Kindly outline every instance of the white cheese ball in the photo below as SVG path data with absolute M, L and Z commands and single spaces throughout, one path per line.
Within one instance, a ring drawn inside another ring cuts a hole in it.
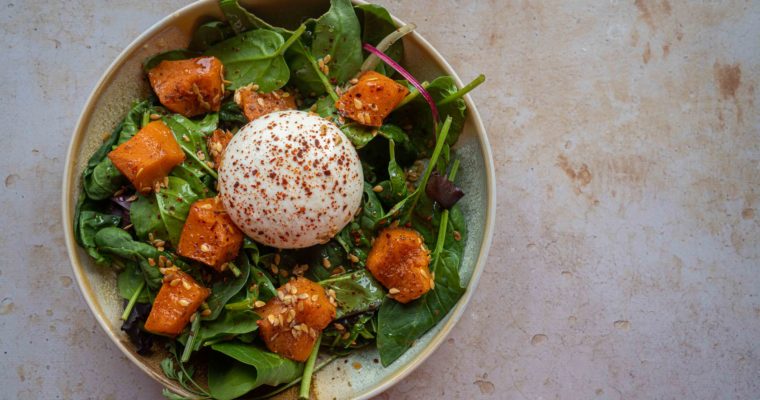
M 280 111 L 262 116 L 245 125 L 232 139 L 225 151 L 219 170 L 219 191 L 224 206 L 234 223 L 251 238 L 266 245 L 283 249 L 304 248 L 329 241 L 349 223 L 360 205 L 363 192 L 363 172 L 357 152 L 348 139 L 335 124 L 321 117 L 302 111 Z

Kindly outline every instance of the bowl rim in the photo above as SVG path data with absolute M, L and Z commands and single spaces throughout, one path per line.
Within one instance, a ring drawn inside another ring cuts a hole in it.
M 91 120 L 91 110 L 95 107 L 104 90 L 115 77 L 117 71 L 127 58 L 147 40 L 164 29 L 175 19 L 188 14 L 192 14 L 196 8 L 200 8 L 208 3 L 216 3 L 216 0 L 197 0 L 165 16 L 140 34 L 122 50 L 102 75 L 88 97 L 79 116 L 67 150 L 62 183 L 62 212 L 65 244 L 73 272 L 81 294 L 92 314 L 109 338 L 126 357 L 142 371 L 164 386 L 173 386 L 171 381 L 147 367 L 143 361 L 134 355 L 112 329 L 102 309 L 96 301 L 78 253 L 73 226 L 74 207 L 77 190 L 73 186 L 76 181 L 76 155 L 85 137 L 85 128 Z M 485 224 L 481 243 L 474 268 L 465 292 L 451 311 L 448 319 L 423 350 L 399 370 L 388 375 L 356 398 L 365 399 L 378 395 L 403 379 L 420 366 L 443 342 L 461 317 L 474 292 L 485 266 L 492 241 L 496 202 L 494 165 L 491 148 L 481 117 L 470 95 L 464 97 L 485 164 L 486 188 L 486 199 Z M 434 62 L 447 74 L 451 76 L 459 87 L 463 86 L 462 81 L 451 66 L 436 49 L 416 30 L 404 38 L 415 42 L 427 52 Z M 404 24 L 404 22 L 391 13 L 392 18 L 396 24 Z M 351 0 L 355 4 L 368 4 L 363 0 Z

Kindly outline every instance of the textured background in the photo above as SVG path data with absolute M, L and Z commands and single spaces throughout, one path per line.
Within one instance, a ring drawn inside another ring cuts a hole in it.
M 760 100 L 756 91 L 760 70 L 760 1 L 480 1 L 377 1 L 418 28 L 448 59 L 465 82 L 483 71 L 489 82 L 472 94 L 487 126 L 495 157 L 499 205 L 494 243 L 480 286 L 465 314 L 445 343 L 422 367 L 379 399 L 432 398 L 755 398 L 760 392 L 760 123 Z M 156 399 L 161 389 L 121 356 L 92 318 L 73 281 L 63 242 L 59 206 L 64 153 L 83 103 L 104 69 L 133 38 L 185 1 L 98 1 L 34 2 L 1 0 L 0 5 L 0 71 L 0 120 L 4 130 L 0 156 L 0 250 L 3 260 L 0 264 L 0 398 Z

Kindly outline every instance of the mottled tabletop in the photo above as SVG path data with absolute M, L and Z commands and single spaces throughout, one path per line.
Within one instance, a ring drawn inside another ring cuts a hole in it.
M 383 0 L 391 12 L 412 23 L 446 57 L 465 81 L 485 72 L 489 81 L 472 94 L 487 127 L 497 169 L 498 207 L 494 243 L 479 287 L 460 322 L 437 352 L 413 374 L 378 398 L 383 399 L 453 398 L 599 399 L 664 398 L 755 398 L 760 392 L 760 103 L 760 1 L 527 1 Z M 81 108 L 102 72 L 131 39 L 186 1 L 0 1 L 1 42 L 0 117 L 4 140 L 0 150 L 0 248 L 3 260 L 0 264 L 0 399 L 158 399 L 160 387 L 124 358 L 95 322 L 73 281 L 61 230 L 60 193 L 65 151 Z

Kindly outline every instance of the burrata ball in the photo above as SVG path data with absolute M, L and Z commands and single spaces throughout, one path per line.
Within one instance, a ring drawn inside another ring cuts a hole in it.
M 253 120 L 236 133 L 225 150 L 219 171 L 219 189 L 222 202 L 233 222 L 251 238 L 265 245 L 284 249 L 303 248 L 327 242 L 346 226 L 360 206 L 363 192 L 363 172 L 357 152 L 349 140 L 334 123 L 311 113 L 291 110 L 271 113 Z

